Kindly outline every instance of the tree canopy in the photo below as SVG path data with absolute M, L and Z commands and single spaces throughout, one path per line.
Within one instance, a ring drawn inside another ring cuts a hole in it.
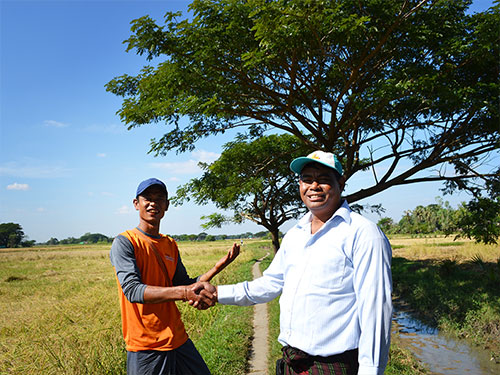
M 14 248 L 20 246 L 25 235 L 22 228 L 20 224 L 14 223 L 0 223 L 0 247 L 7 247 Z
M 483 242 L 487 244 L 496 244 L 500 234 L 500 166 L 497 171 L 497 177 L 489 181 L 486 185 L 486 189 L 475 195 L 473 199 L 467 203 L 463 203 L 459 208 L 457 215 L 456 226 L 452 229 L 459 232 L 457 237 L 462 237 L 473 238 L 478 242 Z
M 394 186 L 427 181 L 442 181 L 448 189 L 460 188 L 477 191 L 495 174 L 486 167 L 498 154 L 500 136 L 498 99 L 499 85 L 499 5 L 483 13 L 467 14 L 469 0 L 220 0 L 208 1 L 194 0 L 190 6 L 191 18 L 184 18 L 178 13 L 167 13 L 163 24 L 158 24 L 147 15 L 132 22 L 132 34 L 126 42 L 128 51 L 133 50 L 158 64 L 144 67 L 138 76 L 122 75 L 107 83 L 107 90 L 124 98 L 119 114 L 129 129 L 153 122 L 165 122 L 166 132 L 162 138 L 152 140 L 151 152 L 164 156 L 170 149 L 180 152 L 192 149 L 200 138 L 237 128 L 248 137 L 258 137 L 270 130 L 291 133 L 312 148 L 335 152 L 341 159 L 347 179 L 359 171 L 372 170 L 373 183 L 345 196 L 350 203 L 365 198 Z
M 311 151 L 294 136 L 287 134 L 278 135 L 274 134 L 249 142 L 239 140 L 226 144 L 220 158 L 211 164 L 200 163 L 204 172 L 200 178 L 192 179 L 189 183 L 179 187 L 173 200 L 174 204 L 179 204 L 186 200 L 194 199 L 197 204 L 205 204 L 210 201 L 214 203 L 218 209 L 233 210 L 233 217 L 226 217 L 217 213 L 204 217 L 207 221 L 205 228 L 218 227 L 227 222 L 233 222 L 240 223 L 246 219 L 264 227 L 270 232 L 272 242 L 275 252 L 279 249 L 279 227 L 287 221 L 297 217 L 306 211 L 298 193 L 297 177 L 289 168 L 289 164 L 295 158 L 307 154 Z

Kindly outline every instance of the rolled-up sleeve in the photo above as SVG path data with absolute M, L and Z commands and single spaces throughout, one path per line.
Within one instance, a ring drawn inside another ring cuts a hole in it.
M 124 235 L 119 235 L 113 241 L 110 252 L 110 257 L 111 263 L 115 269 L 116 275 L 123 292 L 128 301 L 132 303 L 144 303 L 144 292 L 147 286 L 141 282 L 141 275 L 136 262 L 134 248 L 131 242 Z

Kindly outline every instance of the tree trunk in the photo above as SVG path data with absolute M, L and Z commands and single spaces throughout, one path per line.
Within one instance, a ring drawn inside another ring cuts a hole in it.
M 274 230 L 270 230 L 271 236 L 272 245 L 274 250 L 275 255 L 276 254 L 280 247 L 279 234 L 279 229 L 272 229 Z

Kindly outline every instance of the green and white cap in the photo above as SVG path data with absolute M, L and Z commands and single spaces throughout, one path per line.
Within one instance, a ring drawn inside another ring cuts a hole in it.
M 290 169 L 295 173 L 300 174 L 302 170 L 305 165 L 312 162 L 316 162 L 324 165 L 333 169 L 338 172 L 342 177 L 343 173 L 343 169 L 341 164 L 337 157 L 332 153 L 331 153 L 318 150 L 311 153 L 305 157 L 300 157 L 293 160 L 290 165 Z

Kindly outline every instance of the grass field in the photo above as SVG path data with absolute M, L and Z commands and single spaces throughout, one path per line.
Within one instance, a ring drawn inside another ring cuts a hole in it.
M 3 313 L 0 322 L 0 374 L 124 374 L 126 357 L 121 331 L 121 324 L 116 282 L 109 260 L 109 245 L 77 245 L 0 250 L 0 308 Z M 498 246 L 486 246 L 467 241 L 454 242 L 448 238 L 425 238 L 415 239 L 398 237 L 390 239 L 393 246 L 393 272 L 395 291 L 426 314 L 443 329 L 472 338 L 477 344 L 491 348 L 492 353 L 496 353 L 500 320 L 500 299 L 496 273 L 500 250 Z M 184 303 L 178 303 L 187 330 L 214 375 L 243 375 L 247 369 L 246 359 L 252 334 L 252 308 L 235 307 L 218 305 L 211 310 L 199 312 Z M 196 275 L 205 271 L 230 248 L 231 241 L 180 243 L 181 255 L 190 275 Z M 269 241 L 246 241 L 241 255 L 232 265 L 214 280 L 215 284 L 231 283 L 251 278 L 251 265 L 271 248 Z M 422 370 L 407 351 L 400 348 L 395 336 L 391 350 L 391 358 L 386 374 L 410 375 L 423 374 Z M 277 300 L 270 303 L 270 340 L 269 370 L 273 374 L 275 359 L 280 356 L 280 346 L 277 342 L 279 308 Z M 263 268 L 270 264 L 263 261 Z
M 0 374 L 124 374 L 126 357 L 121 331 L 121 323 L 116 281 L 109 259 L 109 245 L 39 247 L 24 249 L 0 249 L 0 309 L 2 316 L 0 323 Z M 214 374 L 244 374 L 246 369 L 246 357 L 252 331 L 252 309 L 216 305 L 212 310 L 198 312 L 184 303 L 178 303 L 188 332 Z M 181 255 L 189 273 L 194 276 L 206 270 L 227 251 L 232 242 L 227 241 L 200 243 L 180 243 Z M 215 283 L 230 283 L 251 278 L 251 268 L 253 261 L 263 255 L 266 251 L 258 241 L 245 246 L 240 256 L 230 267 L 214 279 Z

